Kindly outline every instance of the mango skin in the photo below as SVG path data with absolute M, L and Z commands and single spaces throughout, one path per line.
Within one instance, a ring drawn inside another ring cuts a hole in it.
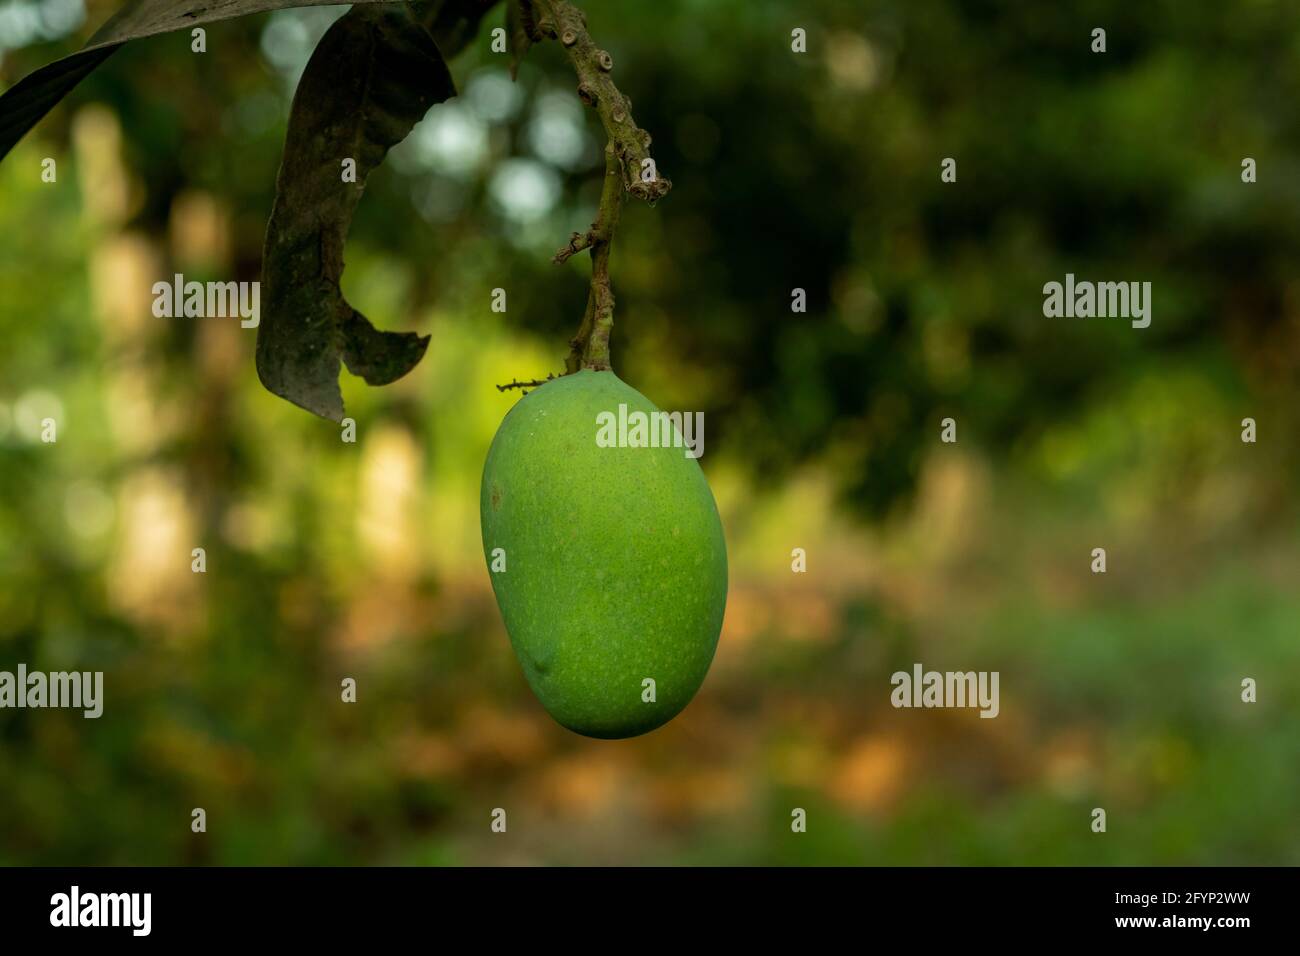
M 608 371 L 584 370 L 549 381 L 522 398 L 505 417 L 488 452 L 481 490 L 482 539 L 492 585 L 515 653 L 534 693 L 556 722 L 582 735 L 610 739 L 640 735 L 663 725 L 685 707 L 701 685 L 713 658 L 724 615 L 728 578 L 724 533 L 714 499 L 697 460 L 686 457 L 683 448 L 599 447 L 597 417 L 600 412 L 659 411 L 649 400 Z M 491 572 L 495 548 L 505 549 L 506 571 Z M 655 702 L 643 702 L 643 679 L 655 680 Z

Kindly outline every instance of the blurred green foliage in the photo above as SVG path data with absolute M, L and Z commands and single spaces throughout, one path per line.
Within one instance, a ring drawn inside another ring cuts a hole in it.
M 105 716 L 94 722 L 67 711 L 0 711 L 0 863 L 1300 863 L 1300 704 L 1296 451 L 1300 309 L 1292 267 L 1300 251 L 1299 14 L 1290 4 L 1082 3 L 615 0 L 585 6 L 674 192 L 654 208 L 628 207 L 614 252 L 616 369 L 662 407 L 706 412 L 706 458 L 732 550 L 732 591 L 717 662 L 698 699 L 670 726 L 633 742 L 590 742 L 555 727 L 529 693 L 500 626 L 478 546 L 478 480 L 488 441 L 514 399 L 493 384 L 558 371 L 585 301 L 585 262 L 551 266 L 553 250 L 591 219 L 600 179 L 600 131 L 553 46 L 533 48 L 513 86 L 486 30 L 452 65 L 462 97 L 435 109 L 370 181 L 348 244 L 344 294 L 379 326 L 432 333 L 429 355 L 407 379 L 383 390 L 343 381 L 359 441 L 263 392 L 253 372 L 253 335 L 230 320 L 154 320 L 148 286 L 171 277 L 256 280 L 290 96 L 314 41 L 343 7 L 294 11 L 211 26 L 202 56 L 182 33 L 134 43 L 112 58 L 0 166 L 0 667 L 105 670 Z M 1002 672 L 1002 716 L 889 708 L 889 673 L 913 664 Z M 1153 282 L 1153 324 L 1043 318 L 1041 286 L 1064 276 Z M 4 53 L 3 83 L 75 47 L 112 9 L 94 3 L 79 36 Z M 508 836 L 489 833 L 494 806 L 511 814 Z M 957 446 L 938 443 L 943 416 L 958 420 Z M 1108 548 L 1108 574 L 1088 573 L 1092 548 Z M 791 548 L 808 548 L 809 573 L 790 574 Z M 808 809 L 808 833 L 790 833 L 791 808 Z M 1245 676 L 1259 680 L 1259 703 L 1239 702 Z M 1258 444 L 1239 441 L 1244 416 L 1259 421 Z M 1089 52 L 1093 27 L 1107 28 L 1108 52 Z M 790 53 L 792 28 L 807 30 L 808 54 Z M 58 184 L 40 182 L 42 158 L 57 159 Z M 209 832 L 190 833 L 190 808 L 202 806 Z M 958 182 L 939 181 L 942 158 L 957 158 Z M 58 420 L 57 444 L 38 440 L 43 418 Z M 1109 811 L 1105 836 L 1088 829 L 1096 806 Z M 345 676 L 359 683 L 356 705 L 338 699 Z M 1245 156 L 1258 160 L 1259 182 L 1240 182 Z M 790 313 L 794 287 L 808 291 L 808 313 Z M 192 548 L 206 548 L 207 573 L 190 572 Z M 509 293 L 504 316 L 488 308 L 496 287 Z

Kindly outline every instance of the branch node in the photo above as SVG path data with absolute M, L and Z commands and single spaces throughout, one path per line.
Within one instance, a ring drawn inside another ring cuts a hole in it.
M 593 223 L 593 230 L 586 233 L 573 232 L 567 244 L 556 252 L 552 259 L 555 264 L 562 264 L 574 255 L 590 247 L 595 240 L 594 230 L 596 225 Z

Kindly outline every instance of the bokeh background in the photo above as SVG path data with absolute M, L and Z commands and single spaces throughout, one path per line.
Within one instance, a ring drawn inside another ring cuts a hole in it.
M 1300 864 L 1300 572 L 1297 428 L 1300 423 L 1300 11 L 1284 1 L 1234 4 L 605 0 L 587 12 L 675 190 L 654 209 L 629 205 L 614 253 L 616 369 L 662 407 L 706 412 L 705 468 L 725 520 L 732 585 L 716 663 L 695 702 L 666 728 L 627 742 L 588 741 L 554 725 L 531 695 L 507 643 L 479 547 L 477 482 L 492 433 L 517 396 L 493 385 L 558 371 L 585 300 L 586 257 L 556 268 L 549 255 L 594 213 L 602 134 L 553 44 L 531 50 L 515 85 L 486 31 L 452 64 L 461 97 L 435 108 L 370 182 L 348 244 L 344 293 L 380 326 L 431 333 L 429 355 L 405 381 L 377 390 L 344 376 L 358 441 L 263 391 L 253 371 L 254 333 L 230 319 L 154 319 L 149 286 L 182 271 L 188 279 L 256 280 L 292 88 L 317 38 L 344 7 L 282 12 L 209 26 L 205 55 L 182 33 L 130 43 L 59 107 L 0 166 L 0 668 L 104 670 L 106 712 L 0 711 L 0 864 Z M 80 44 L 115 6 L 93 0 L 0 0 L 0 81 L 6 84 Z M 935 670 L 999 670 L 1002 714 L 890 708 L 889 675 L 918 661 Z M 1153 324 L 1043 318 L 1041 285 L 1065 275 L 1154 283 Z M 1090 574 L 1092 548 L 1108 549 L 1108 573 Z M 206 808 L 208 833 L 190 833 L 191 808 Z M 494 807 L 508 810 L 508 834 L 489 832 Z M 359 681 L 357 704 L 339 701 L 343 677 Z M 207 548 L 207 574 L 191 573 L 191 548 Z M 791 833 L 791 808 L 808 810 L 808 833 Z M 42 158 L 57 159 L 58 184 L 40 182 Z M 1240 702 L 1242 678 L 1258 680 L 1259 702 Z M 1092 807 L 1108 810 L 1108 833 L 1090 831 Z M 958 158 L 958 183 L 939 182 L 946 156 Z M 958 443 L 938 441 L 945 416 L 958 421 Z M 792 28 L 807 30 L 808 54 L 790 52 Z M 808 313 L 790 313 L 792 288 L 807 290 Z M 792 548 L 808 550 L 808 573 L 791 573 Z M 1245 416 L 1258 420 L 1258 444 L 1239 440 Z M 1095 26 L 1109 31 L 1105 55 L 1089 52 Z M 57 444 L 39 441 L 44 417 L 58 420 Z M 1258 161 L 1258 183 L 1241 183 L 1242 158 Z M 489 310 L 495 287 L 508 290 L 506 314 Z

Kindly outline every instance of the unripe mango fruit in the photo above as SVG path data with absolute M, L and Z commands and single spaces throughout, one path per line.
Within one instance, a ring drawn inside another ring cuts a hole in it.
M 728 578 L 724 535 L 715 502 L 699 464 L 679 447 L 599 447 L 598 415 L 620 411 L 654 413 L 659 409 L 610 371 L 584 370 L 552 380 L 525 395 L 504 418 L 487 455 L 481 490 L 482 539 L 492 583 L 514 651 L 535 694 L 556 722 L 580 734 L 603 739 L 640 735 L 665 723 L 683 709 L 703 682 L 713 657 L 723 620 Z

